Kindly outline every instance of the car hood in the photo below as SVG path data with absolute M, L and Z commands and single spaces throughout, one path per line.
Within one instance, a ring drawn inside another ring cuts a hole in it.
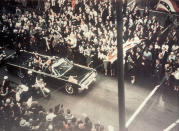
M 69 78 L 69 76 L 74 76 L 74 77 L 78 82 L 82 80 L 87 74 L 93 72 L 93 70 L 89 68 L 89 70 L 87 67 L 83 67 L 76 65 L 75 65 L 70 69 L 72 70 L 69 70 L 66 74 L 65 72 L 64 77 Z

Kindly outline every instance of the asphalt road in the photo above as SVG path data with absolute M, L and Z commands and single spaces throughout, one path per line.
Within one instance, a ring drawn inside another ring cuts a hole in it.
M 78 95 L 74 96 L 70 96 L 57 89 L 51 89 L 51 96 L 50 100 L 42 98 L 38 99 L 39 103 L 44 106 L 47 110 L 53 107 L 58 104 L 64 104 L 65 109 L 69 108 L 74 116 L 80 119 L 84 119 L 85 116 L 89 116 L 93 123 L 97 123 L 99 122 L 104 125 L 107 130 L 109 125 L 114 127 L 114 131 L 118 131 L 118 97 L 117 82 L 116 78 L 112 77 L 106 77 L 102 74 L 98 74 L 97 80 L 95 84 L 94 84 L 92 88 Z M 142 111 L 136 118 L 134 122 L 129 126 L 129 131 L 161 131 L 177 120 L 179 117 L 179 105 L 178 98 L 179 98 L 175 92 L 159 90 L 152 98 L 147 104 Z M 125 83 L 126 101 L 126 119 L 127 121 L 142 102 L 147 96 L 153 88 L 148 86 L 144 83 L 141 85 L 132 85 L 128 83 Z M 7 74 L 4 68 L 0 68 L 0 76 L 8 75 L 14 82 L 19 80 L 15 77 Z M 177 126 L 171 131 L 178 131 L 179 127 Z

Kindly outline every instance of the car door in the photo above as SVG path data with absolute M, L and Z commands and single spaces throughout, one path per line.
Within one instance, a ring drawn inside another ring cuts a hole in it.
M 43 78 L 44 80 L 47 84 L 47 86 L 55 89 L 60 89 L 64 87 L 62 86 L 64 86 L 66 82 L 63 80 L 59 78 L 58 78 L 54 75 L 43 75 Z

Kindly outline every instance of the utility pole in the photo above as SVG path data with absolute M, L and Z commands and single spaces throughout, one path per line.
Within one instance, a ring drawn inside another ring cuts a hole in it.
M 123 12 L 122 14 L 123 2 L 126 0 L 117 0 L 115 1 L 116 5 L 116 9 L 117 23 L 117 45 L 118 53 L 117 57 L 118 56 L 117 60 L 118 72 L 117 70 L 118 76 L 118 102 L 119 118 L 119 131 L 127 131 L 125 127 L 125 98 L 124 81 L 124 73 L 123 56 L 123 36 L 122 38 L 123 30 Z

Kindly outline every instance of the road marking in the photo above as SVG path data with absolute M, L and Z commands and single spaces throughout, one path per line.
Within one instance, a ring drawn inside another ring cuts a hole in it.
M 162 131 L 169 131 L 179 124 L 179 119 L 177 120 L 168 127 Z
M 149 100 L 155 93 L 159 88 L 161 86 L 159 85 L 155 87 L 145 99 L 143 102 L 137 109 L 127 122 L 126 124 L 126 128 L 130 127 L 129 126 L 133 121 L 136 117 L 141 111 Z

